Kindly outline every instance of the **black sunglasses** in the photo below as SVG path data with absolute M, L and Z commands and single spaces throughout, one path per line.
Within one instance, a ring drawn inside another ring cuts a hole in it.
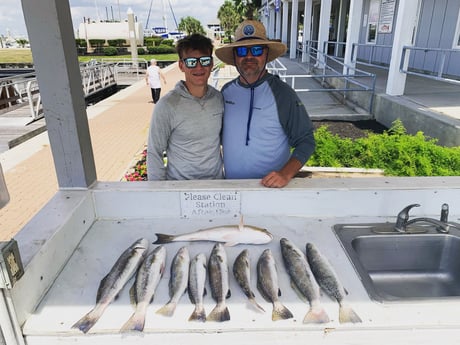
M 243 46 L 239 47 L 236 47 L 235 50 L 237 56 L 240 57 L 245 57 L 247 56 L 249 51 L 251 52 L 252 56 L 257 57 L 261 56 L 263 53 L 265 47 L 263 46 L 251 46 L 249 47 Z
M 182 60 L 187 68 L 196 68 L 198 61 L 199 61 L 202 67 L 207 67 L 211 65 L 212 63 L 212 57 L 210 56 L 204 56 L 197 58 L 191 57 L 182 59 Z

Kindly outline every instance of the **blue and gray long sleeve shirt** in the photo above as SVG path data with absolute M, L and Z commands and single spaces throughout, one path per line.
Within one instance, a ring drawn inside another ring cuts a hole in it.
M 253 85 L 242 84 L 238 78 L 226 84 L 222 89 L 225 104 L 222 139 L 225 177 L 229 179 L 262 178 L 270 172 L 280 170 L 292 156 L 304 165 L 314 151 L 315 145 L 312 123 L 304 106 L 295 92 L 292 88 L 276 76 L 266 73 L 258 82 Z M 252 110 L 250 112 L 251 97 L 252 92 Z

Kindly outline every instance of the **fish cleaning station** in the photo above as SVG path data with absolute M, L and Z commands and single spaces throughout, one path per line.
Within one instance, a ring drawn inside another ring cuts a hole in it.
M 2 250 L 0 261 L 0 316 L 1 334 L 6 345 L 135 344 L 196 344 L 204 345 L 227 344 L 326 344 L 458 344 L 460 336 L 460 177 L 295 178 L 283 189 L 264 188 L 258 180 L 219 180 L 112 182 L 97 179 L 78 62 L 74 41 L 69 0 L 22 0 L 59 187 L 56 193 Z M 7 188 L 0 177 L 1 195 L 6 196 Z M 169 311 L 156 312 L 170 302 L 174 304 Z M 0 199 L 1 207 L 9 201 Z

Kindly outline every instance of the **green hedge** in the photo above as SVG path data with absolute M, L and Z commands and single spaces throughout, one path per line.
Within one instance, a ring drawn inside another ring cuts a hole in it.
M 396 120 L 390 129 L 382 134 L 369 133 L 367 137 L 354 140 L 341 138 L 337 135 L 332 134 L 327 130 L 327 126 L 322 126 L 315 131 L 316 149 L 314 153 L 306 164 L 310 166 L 375 168 L 383 169 L 386 175 L 397 176 L 460 176 L 460 147 L 445 147 L 437 145 L 437 140 L 426 137 L 421 131 L 414 135 L 408 135 L 401 121 Z
M 176 52 L 175 48 L 170 46 L 161 44 L 161 45 L 153 47 L 147 47 L 148 53 L 151 54 L 159 54 L 174 53 Z
M 118 54 L 117 48 L 115 47 L 110 46 L 108 47 L 104 47 L 103 50 L 104 55 L 109 56 L 114 56 Z

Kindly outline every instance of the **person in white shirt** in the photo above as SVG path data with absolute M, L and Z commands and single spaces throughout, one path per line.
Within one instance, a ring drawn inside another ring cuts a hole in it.
M 151 89 L 152 101 L 155 105 L 157 103 L 160 97 L 161 89 L 161 82 L 160 77 L 166 85 L 166 80 L 164 76 L 161 71 L 160 67 L 158 67 L 156 59 L 151 59 L 150 65 L 147 69 L 145 79 L 147 84 Z

